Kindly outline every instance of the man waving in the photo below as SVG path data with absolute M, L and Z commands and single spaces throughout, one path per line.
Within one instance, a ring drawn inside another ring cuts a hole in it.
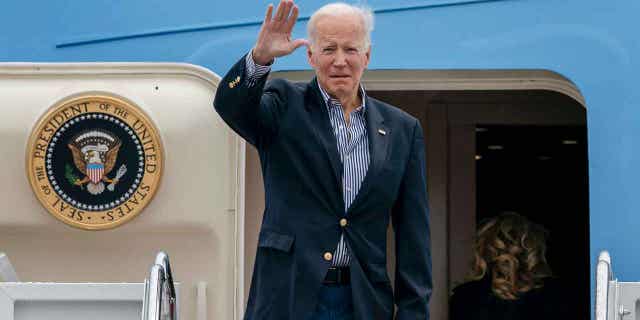
M 298 14 L 298 7 L 290 0 L 282 0 L 275 11 L 269 6 L 255 46 L 235 64 L 222 80 L 214 102 L 215 108 L 228 125 L 258 149 L 263 172 L 266 206 L 258 242 L 258 248 L 245 319 L 301 320 L 340 319 L 393 319 L 395 301 L 397 308 L 396 320 L 428 319 L 428 302 L 431 292 L 431 262 L 423 132 L 418 120 L 398 109 L 368 96 L 360 81 L 371 55 L 370 34 L 373 28 L 373 16 L 370 10 L 341 3 L 328 4 L 316 11 L 308 22 L 308 39 L 290 39 Z M 306 46 L 309 63 L 317 76 L 308 84 L 298 84 L 283 80 L 266 81 L 270 67 L 278 57 L 286 56 L 301 46 Z M 394 295 L 386 268 L 386 232 L 390 221 L 394 228 L 396 240 L 396 270 Z

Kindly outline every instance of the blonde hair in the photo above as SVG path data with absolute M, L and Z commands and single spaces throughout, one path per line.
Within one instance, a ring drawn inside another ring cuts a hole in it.
M 374 18 L 373 11 L 368 7 L 361 5 L 353 5 L 341 2 L 336 2 L 325 5 L 314 12 L 311 17 L 307 25 L 307 30 L 308 36 L 312 44 L 315 44 L 316 38 L 316 26 L 317 20 L 321 17 L 328 16 L 332 17 L 335 16 L 351 14 L 360 17 L 362 21 L 361 26 L 363 27 L 364 37 L 364 49 L 368 49 L 371 44 L 371 33 L 374 27 Z
M 509 212 L 493 218 L 487 221 L 480 226 L 474 248 L 474 257 L 472 265 L 472 270 L 469 276 L 470 280 L 479 280 L 486 276 L 491 276 L 491 288 L 493 293 L 500 298 L 506 300 L 513 300 L 518 299 L 520 295 L 529 291 L 543 286 L 543 279 L 552 275 L 545 257 L 547 232 L 540 226 L 531 222 L 517 213 Z

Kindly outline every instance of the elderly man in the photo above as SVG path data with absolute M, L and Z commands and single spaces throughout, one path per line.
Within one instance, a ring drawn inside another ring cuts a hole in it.
M 360 79 L 369 62 L 371 52 L 370 33 L 373 28 L 373 16 L 369 10 L 340 3 L 326 5 L 313 14 L 308 24 L 308 39 L 291 40 L 291 32 L 297 19 L 298 9 L 291 0 L 282 0 L 275 13 L 270 5 L 256 43 L 252 50 L 238 61 L 223 79 L 217 91 L 214 106 L 225 122 L 259 151 L 264 179 L 266 203 L 245 319 L 304 320 L 335 319 L 393 319 L 395 301 L 397 308 L 396 318 L 402 320 L 428 319 L 428 302 L 431 291 L 431 270 L 423 130 L 416 119 L 396 108 L 367 96 Z M 307 84 L 298 84 L 278 79 L 266 84 L 266 76 L 275 58 L 287 55 L 302 45 L 307 45 L 308 60 L 317 77 Z M 386 233 L 390 220 L 395 230 L 396 254 L 395 296 L 386 269 Z

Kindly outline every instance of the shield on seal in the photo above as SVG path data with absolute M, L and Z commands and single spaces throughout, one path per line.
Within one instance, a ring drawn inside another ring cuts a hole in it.
M 88 164 L 87 165 L 87 175 L 89 178 L 93 183 L 97 183 L 101 181 L 103 177 L 104 173 L 104 165 L 100 163 L 90 163 Z

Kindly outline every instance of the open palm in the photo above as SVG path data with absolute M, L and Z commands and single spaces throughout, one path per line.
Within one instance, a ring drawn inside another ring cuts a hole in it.
M 252 53 L 255 62 L 262 65 L 269 64 L 274 58 L 284 56 L 289 54 L 301 46 L 308 45 L 308 41 L 304 39 L 291 40 L 291 33 L 298 16 L 298 7 L 294 4 L 292 0 L 281 0 L 276 11 L 275 15 L 272 16 L 273 10 L 273 5 L 269 5 L 255 46 Z

